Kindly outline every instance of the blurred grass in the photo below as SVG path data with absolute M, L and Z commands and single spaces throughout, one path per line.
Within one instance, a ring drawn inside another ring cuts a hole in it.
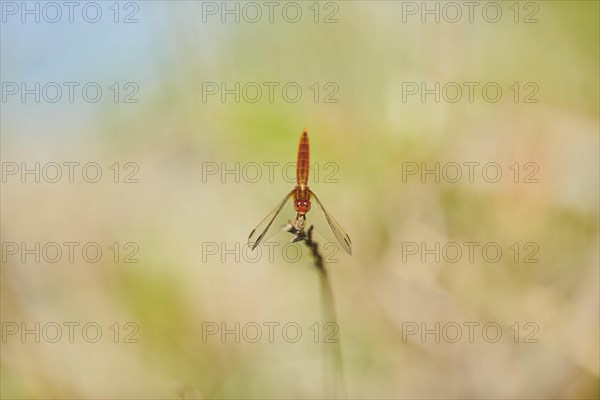
M 2 264 L 2 321 L 135 321 L 140 325 L 139 344 L 62 345 L 2 343 L 2 397 L 27 398 L 178 398 L 180 391 L 203 398 L 321 398 L 323 346 L 312 343 L 307 333 L 299 344 L 202 341 L 202 322 L 298 322 L 304 328 L 321 319 L 318 278 L 309 258 L 289 264 L 278 255 L 275 263 L 222 260 L 216 256 L 203 261 L 202 242 L 244 243 L 249 231 L 292 186 L 279 178 L 274 182 L 201 181 L 203 163 L 293 162 L 301 128 L 308 127 L 313 161 L 339 164 L 338 184 L 310 184 L 352 237 L 354 254 L 329 267 L 337 304 L 347 389 L 352 398 L 598 398 L 598 385 L 598 191 L 599 49 L 598 2 L 541 2 L 538 24 L 399 24 L 399 2 L 354 2 L 340 4 L 339 24 L 199 24 L 198 3 L 180 2 L 164 15 L 165 3 L 147 3 L 144 10 L 165 25 L 144 28 L 157 38 L 156 55 L 148 60 L 154 79 L 145 81 L 139 105 L 99 106 L 58 140 L 48 137 L 24 138 L 29 125 L 13 120 L 3 132 L 3 160 L 31 157 L 31 148 L 43 148 L 48 159 L 134 160 L 141 165 L 140 184 L 124 187 L 112 185 L 2 185 L 2 238 L 7 241 L 134 240 L 140 244 L 140 264 L 66 265 Z M 539 104 L 513 104 L 507 92 L 500 103 L 436 103 L 402 102 L 402 81 L 498 81 L 506 88 L 514 81 L 539 83 Z M 515 184 L 508 178 L 497 184 L 402 183 L 403 162 L 432 162 L 497 161 L 505 171 L 513 162 L 539 163 L 540 184 Z M 510 252 L 498 263 L 402 262 L 402 242 L 464 241 L 498 241 L 505 248 L 514 242 L 537 242 L 539 264 L 514 263 Z M 305 90 L 314 82 L 336 82 L 340 89 L 337 104 L 312 103 L 308 91 L 299 103 L 202 102 L 202 82 L 298 81 Z M 499 342 L 422 343 L 417 339 L 401 341 L 402 322 L 497 321 L 507 336 Z M 515 322 L 535 321 L 540 327 L 538 344 L 511 343 L 509 327 Z M 69 115 L 73 110 L 64 106 L 55 111 Z M 52 366 L 60 358 L 62 369 Z

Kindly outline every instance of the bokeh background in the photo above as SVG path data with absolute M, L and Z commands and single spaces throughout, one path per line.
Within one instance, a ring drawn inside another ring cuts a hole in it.
M 216 2 L 217 15 L 205 14 L 207 3 L 190 1 L 117 3 L 119 23 L 113 22 L 113 3 L 99 3 L 104 14 L 98 23 L 87 23 L 77 11 L 74 22 L 21 21 L 4 9 L 1 27 L 1 82 L 96 82 L 105 90 L 101 101 L 22 101 L 14 95 L 1 103 L 1 154 L 3 163 L 98 162 L 104 175 L 95 185 L 75 176 L 75 182 L 39 183 L 14 175 L 1 182 L 2 243 L 98 242 L 104 251 L 101 261 L 89 264 L 79 256 L 53 263 L 3 254 L 1 273 L 1 320 L 0 395 L 10 398 L 599 398 L 599 7 L 596 1 L 546 1 L 522 3 L 501 2 L 502 18 L 494 24 L 483 19 L 480 5 L 470 23 L 465 10 L 457 23 L 406 13 L 407 3 L 387 1 L 297 2 L 303 13 L 299 23 L 288 23 L 276 7 L 272 23 L 265 13 L 258 22 L 221 20 L 222 8 L 237 4 Z M 318 177 L 313 171 L 309 184 L 353 238 L 353 256 L 338 252 L 327 266 L 338 327 L 339 345 L 315 342 L 310 326 L 326 323 L 319 273 L 306 252 L 294 263 L 281 250 L 289 237 L 276 234 L 274 257 L 255 260 L 243 250 L 249 231 L 294 185 L 283 178 L 281 166 L 294 161 L 299 134 L 307 126 Z M 490 104 L 477 90 L 474 101 L 420 101 L 416 95 L 403 102 L 403 82 L 496 82 L 504 89 L 501 100 Z M 408 163 L 496 163 L 502 167 L 502 180 L 491 184 L 476 174 L 472 184 L 464 176 L 458 183 L 402 175 Z M 202 100 L 206 82 L 227 83 L 297 82 L 304 92 L 296 103 L 286 101 L 277 89 L 273 103 L 265 95 L 255 103 L 217 95 Z M 452 242 L 498 242 L 504 251 L 499 262 L 487 262 L 479 252 L 471 263 L 465 253 L 457 263 L 406 255 L 407 242 L 426 243 L 427 248 Z M 209 322 L 231 329 L 255 322 L 264 328 L 258 343 L 215 335 L 202 337 Z M 63 325 L 63 337 L 55 343 L 7 333 L 13 323 L 35 330 L 35 323 Z M 436 343 L 435 335 L 407 335 L 408 326 L 432 328 L 454 323 L 462 327 L 462 338 L 451 344 L 452 329 Z M 96 344 L 85 341 L 78 329 L 71 344 L 64 323 L 98 323 L 104 334 Z M 276 329 L 273 344 L 267 339 L 267 323 L 297 323 L 303 331 L 300 341 L 290 344 Z M 110 85 L 136 83 L 138 103 L 113 102 Z M 244 179 L 243 166 L 276 161 L 274 178 Z M 537 163 L 536 183 L 514 182 L 511 164 Z M 114 183 L 111 167 L 117 161 L 123 175 L 125 163 L 136 162 L 138 183 Z M 124 263 L 125 248 L 115 263 L 109 245 L 135 242 L 137 263 Z M 502 328 L 499 341 L 486 340 L 481 329 L 487 322 Z M 535 82 L 537 103 L 523 103 L 524 83 Z M 536 263 L 523 262 L 529 241 L 537 245 Z M 134 322 L 136 343 L 125 343 L 125 323 Z M 328 81 L 336 85 L 335 103 L 324 102 Z M 335 182 L 326 181 L 326 163 L 335 163 Z M 522 91 L 518 103 L 508 87 L 518 81 Z M 240 176 L 221 174 L 223 166 L 233 170 L 238 164 Z M 510 247 L 515 241 L 522 250 L 516 262 Z M 465 323 L 478 323 L 471 342 Z M 316 102 L 310 88 L 316 81 L 321 90 Z M 119 340 L 114 341 L 113 323 L 119 323 Z M 133 11 L 136 23 L 121 23 Z M 215 164 L 219 173 L 203 176 Z M 523 23 L 532 12 L 537 22 Z M 338 22 L 323 23 L 330 13 Z

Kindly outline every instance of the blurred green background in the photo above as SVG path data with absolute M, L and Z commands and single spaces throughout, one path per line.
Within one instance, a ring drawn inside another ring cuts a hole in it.
M 18 174 L 2 181 L 2 243 L 99 242 L 104 252 L 101 262 L 39 262 L 3 254 L 1 273 L 2 340 L 0 386 L 2 398 L 503 398 L 599 398 L 599 386 L 599 17 L 599 2 L 501 2 L 502 17 L 495 24 L 483 18 L 481 2 L 469 23 L 466 7 L 457 23 L 421 14 L 423 3 L 381 1 L 297 2 L 303 17 L 294 24 L 285 20 L 280 3 L 270 23 L 263 1 L 261 19 L 255 23 L 247 3 L 239 3 L 240 23 L 221 12 L 236 2 L 145 1 L 119 4 L 119 23 L 114 23 L 111 3 L 102 3 L 103 19 L 89 24 L 76 13 L 74 23 L 22 22 L 3 8 L 1 82 L 98 82 L 105 91 L 101 101 L 22 102 L 14 96 L 2 102 L 2 163 L 98 162 L 104 174 L 100 182 L 21 182 Z M 298 138 L 306 126 L 318 177 L 312 172 L 309 184 L 353 239 L 353 256 L 338 252 L 328 267 L 337 315 L 339 346 L 315 342 L 311 325 L 324 323 L 319 274 L 306 251 L 298 262 L 287 261 L 280 249 L 289 238 L 283 233 L 271 238 L 279 244 L 271 261 L 264 255 L 254 263 L 242 250 L 250 230 L 294 185 L 283 179 L 281 165 L 295 161 Z M 477 89 L 472 103 L 465 95 L 455 103 L 417 95 L 404 99 L 406 82 L 427 83 L 497 82 L 504 91 L 498 103 L 487 102 Z M 103 339 L 91 344 L 76 333 L 73 344 L 64 336 L 55 344 L 7 334 L 12 322 L 33 329 L 35 323 L 96 322 L 103 330 Z M 409 162 L 431 166 L 465 162 L 498 163 L 504 175 L 497 183 L 486 182 L 478 168 L 472 183 L 464 177 L 458 182 L 403 175 Z M 407 242 L 434 248 L 435 243 L 498 242 L 504 252 L 498 262 L 487 262 L 478 251 L 472 263 L 464 256 L 456 263 L 406 253 Z M 265 90 L 259 102 L 206 96 L 207 83 L 280 83 L 271 103 Z M 202 335 L 210 322 L 230 328 L 254 322 L 264 327 L 259 342 Z M 267 340 L 264 322 L 296 323 L 304 330 L 300 341 Z M 411 323 L 431 329 L 454 322 L 463 328 L 458 341 L 406 333 Z M 136 82 L 138 103 L 112 102 L 112 82 Z M 273 179 L 247 180 L 241 172 L 245 165 L 278 162 Z M 113 183 L 111 164 L 136 162 L 138 183 Z M 114 261 L 109 247 L 113 242 L 138 244 L 137 263 Z M 536 183 L 514 182 L 512 164 L 537 164 Z M 285 101 L 279 88 L 294 81 L 303 89 L 299 102 Z M 502 336 L 497 342 L 483 339 L 481 327 L 490 322 L 501 326 Z M 124 343 L 124 323 L 135 322 L 137 343 Z M 536 103 L 524 103 L 528 81 L 537 85 Z M 536 263 L 523 262 L 529 241 L 537 245 Z M 335 183 L 325 181 L 327 163 L 336 163 Z M 471 342 L 465 322 L 480 323 Z M 117 321 L 121 335 L 116 344 L 110 327 Z M 534 323 L 536 344 L 524 341 Z M 516 242 L 521 249 L 517 261 L 509 247 Z M 138 23 L 120 23 L 132 11 Z M 513 82 L 519 82 L 519 101 L 514 101 Z M 213 165 L 219 166 L 218 174 L 202 176 Z M 221 175 L 223 165 L 241 173 Z M 335 87 L 335 103 L 323 101 Z M 343 368 L 336 367 L 335 358 L 339 349 Z M 343 379 L 345 390 L 333 389 Z

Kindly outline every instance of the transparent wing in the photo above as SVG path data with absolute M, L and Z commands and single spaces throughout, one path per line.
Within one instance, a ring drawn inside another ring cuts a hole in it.
M 341 226 L 325 208 L 317 197 L 314 192 L 310 191 L 312 196 L 315 200 L 321 212 L 327 221 L 337 240 L 346 252 L 351 255 L 351 240 L 348 234 L 344 230 Z M 318 229 L 318 227 L 315 228 Z
M 267 239 L 283 227 L 273 223 L 285 205 L 291 197 L 294 191 L 293 189 L 291 192 L 287 194 L 281 202 L 253 229 L 248 238 L 248 243 L 252 250 L 256 248 L 262 240 Z

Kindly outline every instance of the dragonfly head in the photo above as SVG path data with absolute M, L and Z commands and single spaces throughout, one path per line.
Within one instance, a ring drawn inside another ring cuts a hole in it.
M 300 215 L 304 215 L 310 210 L 311 206 L 310 200 L 296 200 L 294 205 L 296 212 Z

